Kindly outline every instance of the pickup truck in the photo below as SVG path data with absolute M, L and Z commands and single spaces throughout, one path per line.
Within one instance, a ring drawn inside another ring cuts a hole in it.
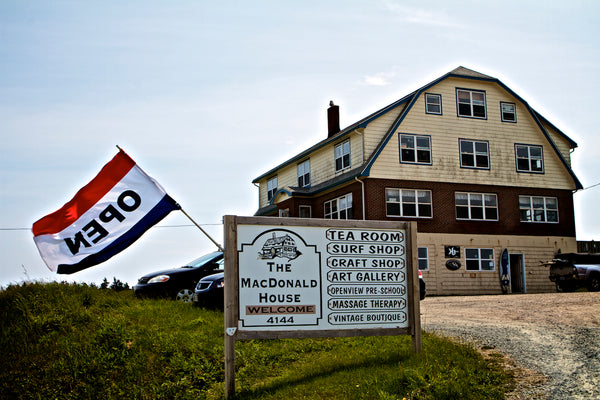
M 558 292 L 570 292 L 582 287 L 586 287 L 591 291 L 600 291 L 600 254 L 568 253 L 564 254 L 556 254 L 553 260 L 544 264 L 550 268 L 550 280 L 556 284 L 556 288 Z

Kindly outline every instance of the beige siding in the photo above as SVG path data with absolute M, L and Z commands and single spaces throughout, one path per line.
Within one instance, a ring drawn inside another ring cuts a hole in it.
M 371 122 L 364 131 L 365 149 L 366 158 L 368 158 L 376 149 L 395 121 L 407 105 L 403 105 L 389 112 L 377 119 Z
M 420 96 L 373 166 L 370 176 L 391 179 L 406 179 L 484 184 L 492 183 L 496 185 L 574 189 L 574 183 L 558 157 L 525 107 L 507 92 L 496 84 L 480 81 L 467 81 L 460 79 L 447 79 L 426 91 L 442 95 L 443 116 L 425 114 L 424 95 Z M 432 166 L 399 164 L 399 152 L 398 133 L 407 133 L 427 135 L 431 136 L 432 146 Z M 489 141 L 491 170 L 477 170 L 461 168 L 459 157 L 459 138 Z M 487 120 L 457 117 L 455 91 L 456 87 L 469 89 L 484 90 L 486 94 Z M 514 143 L 542 145 L 544 154 L 544 174 L 516 173 Z M 516 103 L 517 123 L 501 122 L 500 101 Z M 568 146 L 562 138 L 555 134 L 553 138 L 563 153 L 567 151 Z
M 316 185 L 336 177 L 335 168 L 335 164 L 334 147 L 350 139 L 351 151 L 351 164 L 349 169 L 353 169 L 358 167 L 364 163 L 379 144 L 392 125 L 402 110 L 402 106 L 397 109 L 392 111 L 371 122 L 362 133 L 355 131 L 343 138 L 328 145 L 316 150 L 309 156 L 296 163 L 285 166 L 267 179 L 264 179 L 259 182 L 260 192 L 259 196 L 260 206 L 267 206 L 266 181 L 277 174 L 278 180 L 278 188 L 297 186 L 297 164 L 310 158 L 311 170 L 311 185 Z M 282 201 L 278 197 L 277 201 Z
M 427 293 L 433 295 L 439 294 L 450 295 L 495 294 L 501 293 L 499 263 L 501 252 L 506 248 L 510 254 L 522 254 L 524 258 L 525 270 L 525 288 L 527 293 L 551 292 L 556 290 L 554 284 L 550 281 L 548 268 L 539 263 L 551 259 L 559 248 L 563 253 L 576 251 L 576 239 L 572 237 L 540 237 L 518 236 L 468 235 L 417 233 L 418 247 L 427 247 L 429 255 L 429 270 L 422 273 L 427 286 Z M 495 266 L 494 271 L 466 271 L 465 266 L 465 248 L 494 248 Z M 446 268 L 445 245 L 460 246 L 461 254 L 461 268 L 455 272 Z
M 551 128 L 543 123 L 544 127 L 555 144 L 564 159 L 567 161 L 568 165 L 571 165 L 570 154 L 571 156 L 571 148 L 569 143 L 564 138 Z

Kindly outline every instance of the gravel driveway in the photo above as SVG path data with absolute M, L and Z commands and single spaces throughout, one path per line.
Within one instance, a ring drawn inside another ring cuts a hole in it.
M 517 373 L 521 378 L 516 391 L 507 398 L 514 399 L 600 399 L 600 292 L 578 292 L 514 295 L 429 297 L 421 302 L 421 323 L 424 330 L 470 341 L 480 348 L 489 349 L 508 355 L 521 369 Z

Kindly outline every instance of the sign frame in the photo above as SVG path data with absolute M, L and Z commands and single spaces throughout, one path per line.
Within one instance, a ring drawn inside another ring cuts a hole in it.
M 224 291 L 225 333 L 225 395 L 229 397 L 235 395 L 235 340 L 260 339 L 375 336 L 396 335 L 411 335 L 413 352 L 418 353 L 422 349 L 421 336 L 417 247 L 417 223 L 402 221 L 346 220 L 263 217 L 250 217 L 227 215 L 222 218 L 224 223 L 225 263 Z M 238 229 L 240 225 L 250 225 L 259 230 L 265 227 L 265 233 L 275 227 L 287 230 L 310 228 L 330 229 L 404 231 L 404 252 L 406 279 L 406 302 L 407 326 L 391 327 L 374 327 L 335 329 L 307 329 L 300 326 L 290 326 L 290 328 L 265 330 L 246 327 L 239 329 L 240 323 L 240 273 L 239 264 L 240 258 Z

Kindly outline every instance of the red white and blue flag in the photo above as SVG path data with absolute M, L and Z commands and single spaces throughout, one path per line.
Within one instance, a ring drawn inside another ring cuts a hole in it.
M 42 218 L 33 224 L 34 240 L 44 261 L 51 270 L 61 274 L 70 274 L 103 262 L 129 246 L 172 211 L 181 208 L 158 183 L 145 173 L 124 151 L 120 151 L 110 162 L 106 164 L 95 178 L 76 193 L 75 197 L 58 210 Z

